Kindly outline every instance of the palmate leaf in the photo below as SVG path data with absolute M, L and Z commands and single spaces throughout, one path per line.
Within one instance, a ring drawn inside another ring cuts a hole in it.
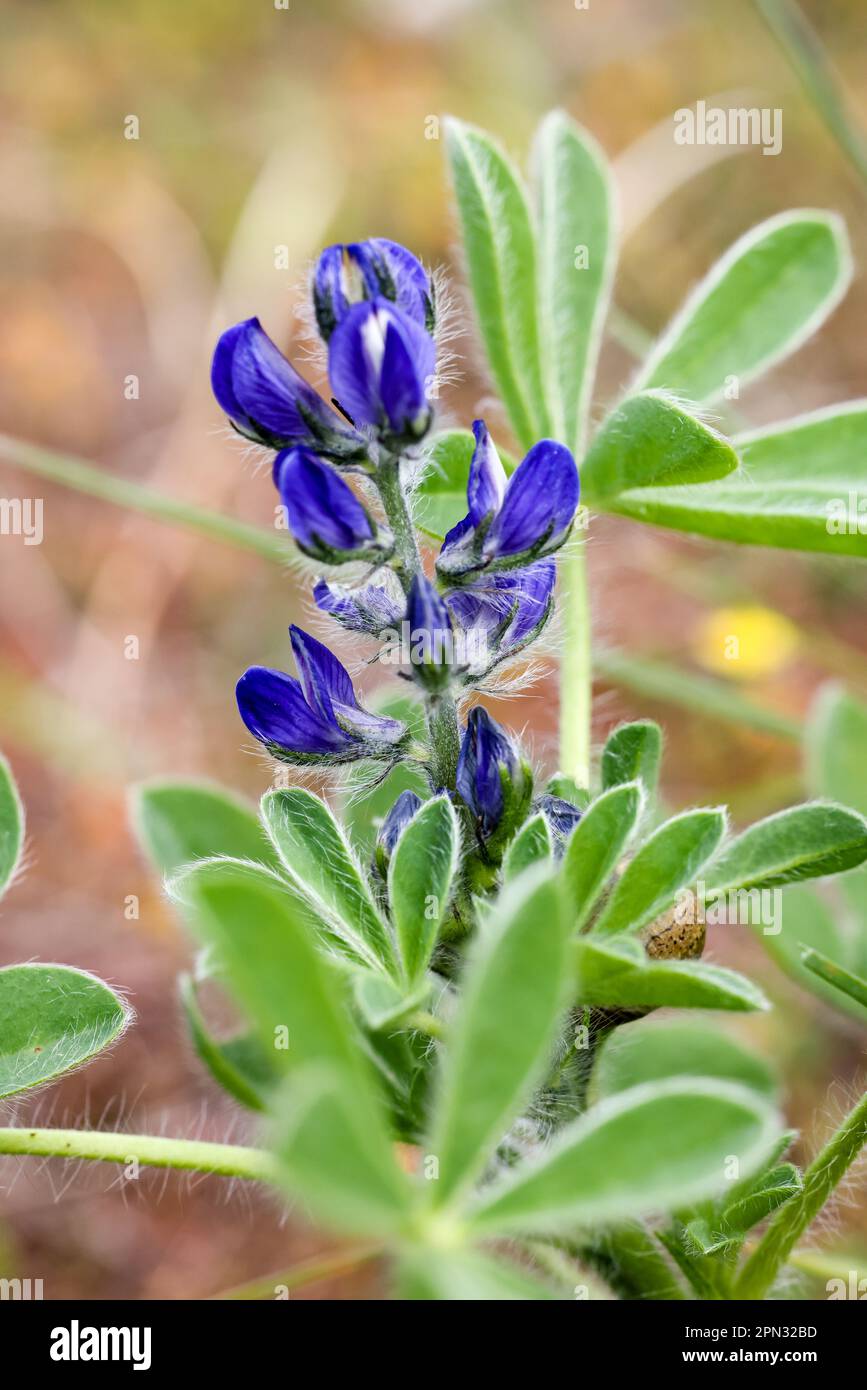
M 280 861 L 253 808 L 240 798 L 218 786 L 204 782 L 167 779 L 148 782 L 133 788 L 130 798 L 130 817 L 138 841 L 158 871 L 167 876 L 197 859 L 224 855 L 263 863 L 272 868 L 279 867 Z
M 90 1060 L 118 1038 L 132 1017 L 129 1008 L 105 983 L 89 973 L 63 965 L 31 963 L 0 968 L 0 1099 L 50 1082 Z
M 748 979 L 729 969 L 697 960 L 649 959 L 639 942 L 630 936 L 621 936 L 604 941 L 591 935 L 577 938 L 572 944 L 574 971 L 574 997 L 577 1005 L 644 1010 L 665 1007 L 698 1008 L 747 1011 L 768 1009 L 769 1005 L 761 990 Z
M 659 388 L 700 403 L 719 399 L 731 376 L 743 385 L 795 350 L 818 328 L 844 294 L 852 275 L 851 257 L 844 225 L 838 216 L 823 211 L 795 210 L 768 219 L 736 242 L 692 293 L 643 365 L 634 389 Z
M 321 904 L 335 932 L 348 942 L 355 956 L 371 965 L 380 964 L 393 971 L 397 968 L 393 945 L 388 929 L 373 900 L 366 880 L 341 826 L 322 799 L 303 788 L 267 792 L 261 802 L 262 819 L 291 882 L 314 905 Z
M 0 754 L 0 897 L 5 892 L 19 864 L 24 839 L 24 811 L 10 766 L 5 758 Z
M 711 808 L 688 811 L 672 818 L 654 831 L 632 858 L 614 888 L 593 928 L 595 934 L 613 934 L 626 931 L 636 931 L 671 905 L 680 889 L 693 883 L 702 868 L 713 856 L 725 832 L 726 820 L 724 810 Z
M 777 1094 L 778 1084 L 772 1071 L 758 1055 L 718 1028 L 693 1020 L 660 1020 L 653 1018 L 630 1023 L 618 1028 L 605 1040 L 596 1057 L 588 1094 L 594 1102 L 638 1084 L 676 1076 L 711 1077 L 740 1084 L 771 1098 Z
M 439 1158 L 439 1179 L 431 1185 L 430 1202 L 441 1207 L 453 1200 L 476 1179 L 532 1090 L 546 1064 L 567 995 L 566 940 L 568 927 L 558 884 L 541 867 L 505 889 L 488 919 L 482 923 L 464 972 L 461 1008 L 449 1036 L 428 1149 Z
M 867 403 L 858 401 L 816 412 L 736 437 L 733 442 L 742 462 L 740 468 L 721 481 L 692 486 L 638 488 L 618 494 L 609 509 L 641 521 L 730 542 L 841 555 L 867 556 L 867 515 L 862 504 L 862 460 L 867 443 Z
M 616 255 L 612 182 L 605 157 L 592 138 L 562 111 L 553 111 L 542 121 L 534 141 L 532 161 L 539 227 L 539 275 L 538 298 L 543 360 L 554 435 L 577 454 L 581 446 Z
M 644 1083 L 602 1101 L 562 1131 L 543 1156 L 487 1189 L 470 1214 L 476 1232 L 490 1234 L 562 1232 L 564 1226 L 594 1226 L 673 1208 L 712 1196 L 725 1188 L 727 1163 L 736 1155 L 742 1174 L 758 1169 L 770 1150 L 779 1127 L 778 1115 L 765 1098 L 745 1087 L 709 1078 L 678 1078 Z
M 521 180 L 499 146 L 485 132 L 450 117 L 445 124 L 445 135 L 473 300 L 491 370 L 516 435 L 524 449 L 551 432 L 543 389 L 543 378 L 536 297 L 536 246 L 530 214 Z
M 274 1144 L 291 1190 L 309 1201 L 319 1215 L 353 1230 L 382 1230 L 388 1209 L 392 1223 L 400 1222 L 407 1199 L 406 1183 L 395 1163 L 375 1082 L 347 1007 L 345 988 L 330 961 L 321 953 L 302 913 L 277 876 L 253 865 L 220 860 L 202 863 L 180 873 L 170 885 L 197 936 L 212 949 L 224 965 L 232 993 L 246 1013 L 277 1069 L 289 1075 L 286 1096 L 274 1104 L 275 1127 Z M 348 1173 L 356 1172 L 355 1188 L 348 1190 Z

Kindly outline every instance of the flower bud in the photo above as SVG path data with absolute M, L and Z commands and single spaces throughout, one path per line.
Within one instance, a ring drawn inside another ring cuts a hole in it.
M 433 289 L 428 276 L 418 259 L 403 246 L 385 238 L 372 238 L 359 243 L 333 245 L 323 251 L 316 265 L 312 286 L 314 309 L 320 334 L 327 343 L 334 330 L 354 304 L 377 298 L 389 300 L 429 333 L 434 329 Z
M 366 509 L 343 479 L 330 467 L 306 449 L 295 448 L 279 453 L 274 463 L 273 476 L 284 507 L 289 527 L 298 546 L 304 553 L 325 563 L 337 563 L 353 559 L 385 559 L 392 549 L 390 534 L 378 530 Z
M 458 792 L 472 815 L 479 840 L 492 860 L 498 860 L 508 842 L 525 818 L 532 793 L 532 774 L 507 734 L 481 706 L 470 711 L 459 755 L 456 784 Z
M 431 417 L 429 394 L 434 376 L 436 356 L 434 341 L 423 328 L 394 304 L 383 298 L 377 298 L 351 307 L 333 332 L 329 344 L 329 372 L 332 388 L 341 407 L 356 424 L 371 426 L 391 444 L 409 443 L 421 438 L 429 428 Z
M 313 588 L 313 597 L 319 609 L 329 614 L 345 628 L 378 638 L 387 632 L 392 632 L 402 619 L 405 600 L 392 571 L 384 568 L 381 581 L 354 588 L 320 579 Z
M 421 798 L 410 788 L 400 794 L 385 817 L 378 831 L 374 851 L 374 862 L 384 880 L 387 876 L 388 866 L 391 856 L 404 829 L 422 805 Z
M 406 616 L 409 637 L 412 678 L 430 694 L 436 694 L 447 687 L 453 675 L 455 654 L 453 626 L 448 608 L 433 585 L 423 574 L 419 573 L 413 579 L 408 596 Z
M 333 458 L 347 461 L 364 457 L 367 451 L 366 442 L 358 432 L 349 428 L 300 375 L 263 330 L 257 318 L 251 318 L 232 327 L 221 335 L 214 353 L 211 375 L 213 393 L 238 433 L 273 450 L 301 444 Z

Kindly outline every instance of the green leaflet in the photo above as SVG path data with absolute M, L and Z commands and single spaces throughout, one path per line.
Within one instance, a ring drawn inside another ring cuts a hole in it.
M 165 876 L 198 859 L 224 855 L 263 863 L 272 868 L 280 868 L 280 861 L 254 810 L 240 798 L 213 784 L 168 779 L 140 784 L 130 794 L 130 817 L 138 841 L 158 871 Z
M 536 246 L 529 210 L 519 177 L 497 144 L 483 131 L 450 117 L 445 124 L 445 135 L 473 299 L 491 370 L 516 435 L 524 449 L 551 432 L 543 392 L 540 345 L 536 301 Z
M 609 734 L 603 749 L 601 764 L 602 787 L 606 790 L 629 782 L 640 782 L 651 796 L 657 785 L 662 749 L 662 732 L 658 724 L 649 720 L 641 720 L 619 726 Z
M 812 948 L 805 948 L 802 953 L 802 963 L 806 970 L 817 976 L 836 991 L 840 991 L 862 1008 L 867 1009 L 867 980 L 854 974 Z
M 644 802 L 644 794 L 640 783 L 633 782 L 609 788 L 591 803 L 569 841 L 563 861 L 562 874 L 570 907 L 575 911 L 574 930 L 578 931 L 587 921 L 600 893 L 619 860 L 637 824 Z
M 448 911 L 453 880 L 458 867 L 460 846 L 460 834 L 456 813 L 448 797 L 441 795 L 430 800 L 422 806 L 403 831 L 392 855 L 388 873 L 388 897 L 399 953 L 407 979 L 413 982 L 424 974 L 436 944 L 439 929 Z
M 0 754 L 0 897 L 4 893 L 12 878 L 20 861 L 24 834 L 24 811 L 10 766 L 5 758 Z
M 621 875 L 594 926 L 594 934 L 609 934 L 637 930 L 671 905 L 680 889 L 690 886 L 717 849 L 726 827 L 725 813 L 718 809 L 699 809 L 686 812 L 672 818 L 657 829 L 638 850 Z
M 332 1229 L 380 1238 L 402 1232 L 407 1222 L 410 1187 L 394 1158 L 379 1111 L 360 1109 L 350 1075 L 340 1067 L 308 1062 L 288 1083 L 276 1112 L 273 1137 L 275 1150 L 291 1194 L 302 1197 L 323 1223 Z
M 676 400 L 658 391 L 629 396 L 607 418 L 592 443 L 581 468 L 582 497 L 588 505 L 618 512 L 622 493 L 631 496 L 635 489 L 663 488 L 686 484 L 705 484 L 729 475 L 738 467 L 738 457 L 731 445 L 723 436 L 690 413 Z
M 398 1272 L 399 1296 L 407 1300 L 440 1301 L 515 1301 L 556 1300 L 558 1295 L 522 1267 L 505 1259 L 497 1259 L 473 1250 L 443 1251 L 425 1248 L 408 1253 L 401 1262 Z
M 0 968 L 0 1097 L 5 1097 L 43 1085 L 87 1062 L 119 1037 L 131 1018 L 131 1011 L 109 987 L 92 974 L 63 965 L 31 963 Z
M 261 804 L 263 822 L 292 882 L 315 905 L 320 905 L 333 932 L 344 939 L 357 957 L 372 965 L 378 963 L 390 969 L 396 968 L 393 944 L 387 928 L 374 903 L 364 875 L 355 858 L 342 828 L 324 802 L 305 788 L 266 792 Z
M 742 386 L 799 347 L 820 325 L 840 300 L 852 276 L 851 259 L 844 224 L 834 213 L 798 209 L 771 218 L 750 231 L 732 246 L 695 290 L 656 345 L 639 375 L 639 386 L 661 388 L 698 402 L 713 401 L 722 395 L 731 377 Z
M 576 454 L 580 452 L 616 254 L 613 230 L 612 187 L 607 162 L 593 139 L 562 111 L 553 111 L 541 123 L 534 143 L 532 159 L 539 225 L 539 311 L 545 372 L 554 434 Z
M 594 1062 L 589 1094 L 593 1101 L 627 1090 L 630 1086 L 675 1076 L 706 1076 L 740 1084 L 771 1098 L 775 1097 L 778 1087 L 776 1078 L 762 1058 L 719 1029 L 692 1019 L 660 1020 L 653 1018 L 629 1023 L 614 1030 L 604 1042 Z
M 677 1078 L 638 1085 L 596 1105 L 565 1129 L 537 1161 L 488 1189 L 475 1208 L 473 1226 L 483 1233 L 558 1233 L 565 1226 L 595 1225 L 673 1208 L 711 1196 L 725 1187 L 727 1162 L 736 1154 L 744 1173 L 756 1169 L 767 1155 L 778 1127 L 778 1116 L 765 1099 L 744 1087 L 708 1078 L 693 1079 Z
M 731 542 L 842 555 L 867 556 L 867 519 L 859 509 L 862 483 L 860 462 L 867 446 L 867 403 L 859 401 L 822 410 L 737 437 L 734 441 L 742 466 L 722 481 L 682 487 L 640 488 L 619 494 L 609 505 L 612 510 L 641 521 Z
M 830 803 L 809 803 L 782 811 L 751 826 L 726 847 L 706 872 L 706 887 L 710 892 L 736 888 L 766 888 L 841 872 L 861 864 L 867 857 L 867 822 L 856 813 Z
M 431 1187 L 431 1202 L 440 1207 L 450 1202 L 478 1176 L 541 1076 L 555 1035 L 566 989 L 566 925 L 558 885 L 542 867 L 505 889 L 487 921 L 483 922 L 464 971 L 461 1009 L 450 1032 L 428 1151 L 439 1158 L 440 1177 Z
M 646 955 L 640 943 L 631 937 L 620 937 L 604 943 L 594 936 L 583 936 L 572 942 L 574 969 L 574 995 L 576 1004 L 642 1010 L 664 1007 L 704 1008 L 732 1011 L 765 1010 L 769 1005 L 762 991 L 748 979 L 728 969 L 696 960 L 650 959 Z
M 551 833 L 544 813 L 538 813 L 528 819 L 509 845 L 503 864 L 503 882 L 508 883 L 519 876 L 524 870 L 536 864 L 550 860 L 552 855 Z
M 181 1002 L 193 1045 L 199 1058 L 217 1083 L 243 1105 L 252 1110 L 261 1111 L 265 1109 L 267 1092 L 275 1079 L 276 1073 L 257 1036 L 249 1033 L 242 1033 L 228 1040 L 220 1041 L 212 1035 L 199 1005 L 195 982 L 189 974 L 183 974 L 179 980 L 179 993 Z

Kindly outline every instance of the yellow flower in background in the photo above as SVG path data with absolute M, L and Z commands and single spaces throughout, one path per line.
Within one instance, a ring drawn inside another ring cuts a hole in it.
M 758 605 L 744 605 L 718 609 L 706 615 L 700 623 L 693 645 L 695 659 L 706 669 L 733 679 L 750 680 L 776 674 L 790 661 L 799 644 L 798 630 L 785 616 Z

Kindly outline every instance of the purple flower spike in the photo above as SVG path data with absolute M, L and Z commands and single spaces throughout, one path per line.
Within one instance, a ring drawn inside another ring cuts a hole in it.
M 335 329 L 329 344 L 329 372 L 333 390 L 342 407 L 354 422 L 371 426 L 396 441 L 408 442 L 421 438 L 428 429 L 431 418 L 429 395 L 434 374 L 436 353 L 433 340 L 423 328 L 395 305 L 381 297 L 352 306 Z
M 553 440 L 543 440 L 533 446 L 508 481 L 483 421 L 473 424 L 476 440 L 467 487 L 468 514 L 445 537 L 437 564 L 441 574 L 459 582 L 468 582 L 481 571 L 497 572 L 524 566 L 558 548 L 567 539 L 579 500 L 578 472 L 571 451 Z
M 361 458 L 366 452 L 366 442 L 357 432 L 348 428 L 282 354 L 254 317 L 240 323 L 222 333 L 214 353 L 211 374 L 212 389 L 219 404 L 240 433 L 260 444 L 276 449 L 304 444 L 336 459 Z
M 367 511 L 350 488 L 334 470 L 309 451 L 297 447 L 281 453 L 275 459 L 273 474 L 293 537 L 302 551 L 326 563 L 338 563 L 342 560 L 370 556 L 375 550 L 388 551 L 390 538 L 383 543 Z
M 325 646 L 293 625 L 290 636 L 300 678 L 263 667 L 252 667 L 241 677 L 236 689 L 239 712 L 248 730 L 277 758 L 291 763 L 308 764 L 319 761 L 344 762 L 365 758 L 392 757 L 407 728 L 399 721 L 373 715 L 359 705 L 350 677 L 342 665 Z
M 396 304 L 404 313 L 429 332 L 434 330 L 433 290 L 428 275 L 416 257 L 403 246 L 385 238 L 372 238 L 362 242 L 329 246 L 320 256 L 313 277 L 313 301 L 319 332 L 326 342 L 352 306 L 365 300 L 383 298 Z

